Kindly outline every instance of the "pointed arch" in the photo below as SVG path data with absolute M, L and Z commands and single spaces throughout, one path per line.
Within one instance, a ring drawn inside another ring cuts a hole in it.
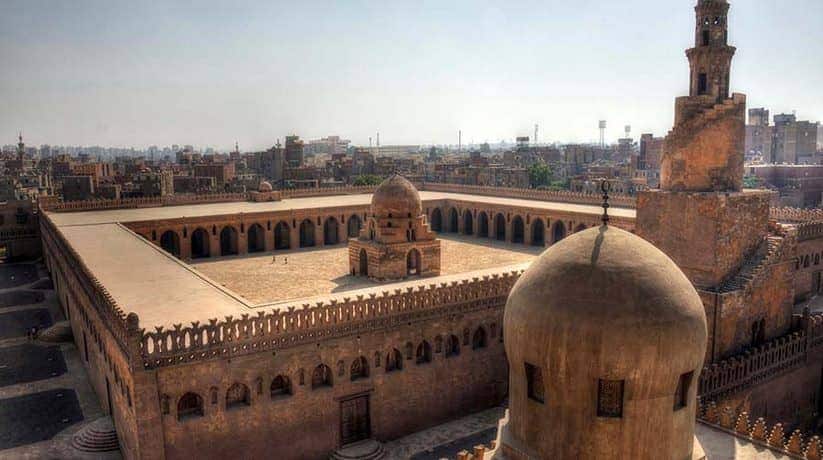
M 439 208 L 435 207 L 431 213 L 430 226 L 432 231 L 438 232 L 442 232 L 442 214 Z
M 432 349 L 430 344 L 424 339 L 418 346 L 416 352 L 416 364 L 422 364 L 431 362 L 432 358 Z
M 238 254 L 238 235 L 237 231 L 234 227 L 229 225 L 224 227 L 220 232 L 220 242 L 221 256 L 234 255 Z
M 542 219 L 537 217 L 532 221 L 531 228 L 531 244 L 534 246 L 545 246 L 545 225 Z
M 310 219 L 304 219 L 301 223 L 299 229 L 299 246 L 302 248 L 307 247 L 311 247 L 315 246 L 315 226 L 314 222 Z
M 362 227 L 362 222 L 361 218 L 357 215 L 352 215 L 348 217 L 347 228 L 347 235 L 351 238 L 355 238 L 359 236 L 360 231 Z
M 466 209 L 468 210 L 464 210 L 463 217 L 463 234 L 468 235 L 474 235 L 474 221 L 473 216 L 471 210 Z
M 403 355 L 398 349 L 394 348 L 386 355 L 386 362 L 385 371 L 390 372 L 402 370 L 403 366 Z
M 515 215 L 512 221 L 512 242 L 522 244 L 525 240 L 525 229 L 524 222 L 521 216 Z
M 324 234 L 324 245 L 334 245 L 339 244 L 339 223 L 335 217 L 328 217 L 325 221 L 323 226 Z
M 160 243 L 161 247 L 167 252 L 179 258 L 180 256 L 180 240 L 179 235 L 174 230 L 168 230 L 161 234 Z
M 289 377 L 284 375 L 277 375 L 272 381 L 270 388 L 270 397 L 273 399 L 290 396 L 292 393 L 291 383 Z
M 368 361 L 365 357 L 361 356 L 353 361 L 350 368 L 350 378 L 352 381 L 369 377 L 369 366 Z
M 489 237 L 489 221 L 488 216 L 485 211 L 478 212 L 477 222 L 478 220 L 478 229 L 477 234 L 481 237 Z
M 564 224 L 561 220 L 557 220 L 552 227 L 552 244 L 556 243 L 560 241 L 566 237 L 566 229 Z
M 279 221 L 276 225 L 274 231 L 274 245 L 275 249 L 290 249 L 290 228 L 288 224 L 284 221 Z
M 452 334 L 447 337 L 445 345 L 445 357 L 453 357 L 459 355 L 460 351 L 460 344 L 459 340 L 457 336 Z
M 498 213 L 495 217 L 494 227 L 495 233 L 495 238 L 499 241 L 506 241 L 506 221 L 505 217 L 502 213 Z
M 265 231 L 262 225 L 255 223 L 250 225 L 247 231 L 247 252 L 252 253 L 257 252 L 261 252 L 265 250 Z
M 200 228 L 196 228 L 191 234 L 190 243 L 191 241 L 191 254 L 192 258 L 205 258 L 210 256 L 210 236 L 207 230 Z
M 251 404 L 249 387 L 244 384 L 239 382 L 236 382 L 230 386 L 226 393 L 226 409 L 248 406 Z
M 315 389 L 323 387 L 332 387 L 332 374 L 331 370 L 326 364 L 320 364 L 316 366 L 312 374 L 312 389 Z
M 448 232 L 453 233 L 458 232 L 459 224 L 459 219 L 458 212 L 456 208 L 452 207 L 449 211 L 449 225 Z
M 472 344 L 472 348 L 475 349 L 485 348 L 487 345 L 487 335 L 484 326 L 479 326 L 476 330 L 473 336 Z
M 202 417 L 204 415 L 203 404 L 203 399 L 199 394 L 192 392 L 187 392 L 178 400 L 177 409 L 177 419 L 182 420 L 190 418 Z

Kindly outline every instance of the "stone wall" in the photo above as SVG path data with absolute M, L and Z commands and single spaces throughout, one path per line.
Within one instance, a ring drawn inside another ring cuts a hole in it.
M 11 261 L 22 259 L 34 259 L 42 255 L 39 226 L 39 213 L 33 202 L 29 200 L 12 200 L 0 204 L 0 244 L 5 247 L 5 259 Z

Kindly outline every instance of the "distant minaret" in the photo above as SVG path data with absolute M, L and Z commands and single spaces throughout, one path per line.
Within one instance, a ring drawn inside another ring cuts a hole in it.
M 459 130 L 458 133 L 458 152 L 459 154 L 462 150 L 462 130 Z
M 538 142 L 538 124 L 535 124 L 534 127 L 534 145 L 537 146 Z
M 726 0 L 700 0 L 696 8 L 695 47 L 686 51 L 691 70 L 690 83 L 690 96 L 712 96 L 716 103 L 721 102 L 729 97 L 729 87 L 731 62 L 737 48 L 728 45 L 728 23 L 727 19 L 730 6 Z
M 20 131 L 18 135 L 18 141 L 17 150 L 18 158 L 19 160 L 23 160 L 25 152 L 25 145 L 23 141 L 22 135 L 22 131 Z

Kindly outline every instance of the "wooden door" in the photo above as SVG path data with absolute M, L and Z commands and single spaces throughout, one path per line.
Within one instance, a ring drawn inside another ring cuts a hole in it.
M 341 417 L 340 421 L 341 427 L 341 445 L 345 445 L 369 438 L 370 434 L 369 401 L 367 396 L 361 396 L 350 399 L 341 401 Z

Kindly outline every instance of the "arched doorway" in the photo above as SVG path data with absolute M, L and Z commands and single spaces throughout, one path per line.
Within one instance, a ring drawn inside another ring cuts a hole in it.
M 160 244 L 163 249 L 176 257 L 180 257 L 180 242 L 178 234 L 175 231 L 169 230 L 164 232 L 161 236 L 160 240 Z
M 362 226 L 362 221 L 358 215 L 353 215 L 349 217 L 347 225 L 347 235 L 351 238 L 355 238 L 359 236 L 359 233 Z
M 505 241 L 506 237 L 506 226 L 505 217 L 501 214 L 497 214 L 495 217 L 495 238 L 500 241 Z
M 283 221 L 277 222 L 274 232 L 274 245 L 275 249 L 290 249 L 290 229 L 288 224 Z
M 238 254 L 238 237 L 236 229 L 231 226 L 225 226 L 220 233 L 220 240 L 221 256 L 234 255 Z
M 208 232 L 202 228 L 197 228 L 191 235 L 191 252 L 192 258 L 202 258 L 210 256 L 210 242 Z
M 407 267 L 407 275 L 420 275 L 420 253 L 417 249 L 413 249 L 408 252 L 406 257 Z
M 368 257 L 367 253 L 365 249 L 361 249 L 359 255 L 359 274 L 363 276 L 368 276 Z
M 260 224 L 252 224 L 247 231 L 247 249 L 248 253 L 261 252 L 265 250 L 265 232 L 263 228 Z
M 458 232 L 459 225 L 458 224 L 458 219 L 459 219 L 457 210 L 455 208 L 451 208 L 449 212 L 449 227 L 448 231 L 452 233 Z
M 473 235 L 474 233 L 472 212 L 469 210 L 465 210 L 463 219 L 464 221 L 464 226 L 463 233 L 467 235 Z
M 517 243 L 524 243 L 524 236 L 525 232 L 523 219 L 519 216 L 515 216 L 512 221 L 512 242 Z
M 301 222 L 299 230 L 300 239 L 299 244 L 300 248 L 307 247 L 311 247 L 315 246 L 315 225 L 310 219 L 306 219 Z
M 532 239 L 531 244 L 535 246 L 545 246 L 545 226 L 541 218 L 535 218 L 532 223 L 531 227 L 532 235 Z
M 478 215 L 478 236 L 483 237 L 489 237 L 489 226 L 488 217 L 486 213 L 481 211 Z
M 430 222 L 431 230 L 437 232 L 442 232 L 442 216 L 441 212 L 439 208 L 434 208 L 431 214 L 431 220 Z
M 556 243 L 566 237 L 566 231 L 565 226 L 563 222 L 558 220 L 553 226 L 552 235 L 552 244 Z
M 339 225 L 337 219 L 333 217 L 328 217 L 324 223 L 324 245 L 335 245 L 339 243 Z

